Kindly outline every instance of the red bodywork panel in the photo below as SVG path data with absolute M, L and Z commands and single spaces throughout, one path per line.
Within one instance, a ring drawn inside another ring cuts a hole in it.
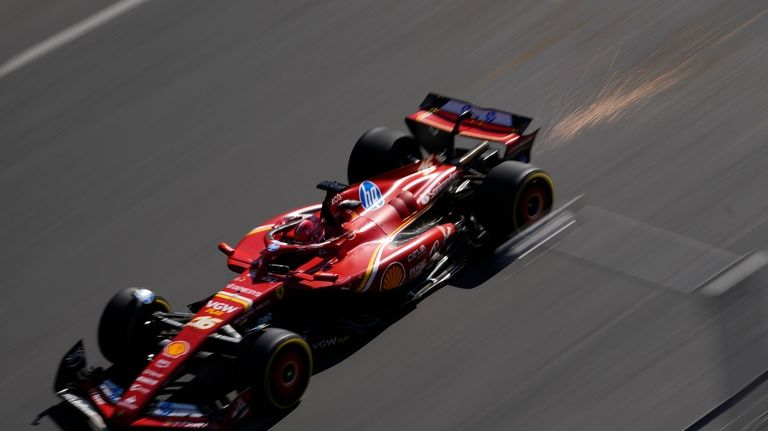
M 116 407 L 106 404 L 99 407 L 103 415 L 122 425 L 143 426 L 160 426 L 176 419 L 142 417 L 141 413 L 165 384 L 171 381 L 185 360 L 197 352 L 208 336 L 227 324 L 267 309 L 272 302 L 281 300 L 286 289 L 332 289 L 371 294 L 395 289 L 419 277 L 427 267 L 430 259 L 442 250 L 455 232 L 455 227 L 450 223 L 420 229 L 418 233 L 403 239 L 397 237 L 419 216 L 431 207 L 436 196 L 460 177 L 460 166 L 436 163 L 433 157 L 398 169 L 359 184 L 352 185 L 330 199 L 329 208 L 338 220 L 338 226 L 326 226 L 326 242 L 304 246 L 289 243 L 290 229 L 279 233 L 281 225 L 312 214 L 320 216 L 321 205 L 306 207 L 278 217 L 248 233 L 234 249 L 226 249 L 229 267 L 240 274 L 209 300 L 184 327 L 174 339 L 159 352 L 125 392 Z M 304 254 L 304 262 L 288 274 L 280 275 L 254 269 L 266 262 L 279 262 L 282 256 L 291 256 Z M 340 209 L 337 204 L 347 200 L 360 200 L 361 204 L 355 209 Z

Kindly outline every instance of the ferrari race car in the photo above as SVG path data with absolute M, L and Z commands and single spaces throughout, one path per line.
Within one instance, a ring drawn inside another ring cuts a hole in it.
M 301 400 L 313 372 L 313 361 L 323 353 L 379 328 L 391 317 L 408 310 L 459 271 L 474 251 L 494 248 L 524 228 L 543 218 L 553 206 L 553 182 L 547 173 L 528 164 L 536 132 L 522 135 L 532 119 L 502 111 L 477 107 L 466 102 L 430 93 L 417 111 L 405 118 L 410 134 L 377 127 L 363 134 L 352 150 L 348 163 L 348 184 L 324 180 L 317 187 L 326 193 L 322 203 L 282 214 L 251 230 L 234 248 L 222 242 L 218 248 L 226 255 L 228 267 L 237 274 L 219 292 L 187 307 L 190 311 L 173 311 L 166 300 L 147 289 L 132 288 L 119 291 L 105 307 L 98 328 L 98 342 L 104 357 L 114 365 L 107 369 L 88 367 L 81 340 L 63 357 L 55 382 L 56 395 L 84 414 L 95 429 L 139 427 L 166 428 L 227 429 L 257 411 L 288 411 Z M 457 137 L 481 141 L 472 147 L 457 146 Z

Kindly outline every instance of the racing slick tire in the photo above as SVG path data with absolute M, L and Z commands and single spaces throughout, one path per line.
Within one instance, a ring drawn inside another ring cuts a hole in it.
M 362 135 L 356 143 L 350 155 L 348 163 L 348 179 L 350 184 L 360 182 L 421 159 L 421 154 L 418 145 L 412 136 L 406 133 L 382 127 L 378 127 L 368 131 Z
M 503 239 L 544 217 L 551 210 L 554 199 L 554 192 L 552 179 L 546 172 L 529 164 L 516 161 L 505 161 L 494 167 L 483 180 L 477 191 L 477 202 L 475 214 L 478 220 L 490 234 L 498 239 Z
M 98 341 L 100 349 L 105 358 L 117 366 L 137 366 L 146 361 L 148 355 L 155 352 L 158 347 L 156 341 L 157 329 L 152 325 L 147 324 L 154 312 L 170 312 L 170 304 L 163 298 L 155 295 L 149 289 L 133 288 L 126 288 L 115 294 L 105 307 L 100 320 L 98 330 Z
M 300 402 L 309 383 L 312 372 L 313 362 L 311 350 L 304 338 L 293 332 L 280 328 L 268 327 L 254 337 L 252 341 L 247 341 L 239 358 L 239 364 L 236 368 L 238 372 L 238 380 L 243 384 L 251 387 L 254 403 L 272 410 L 288 410 Z

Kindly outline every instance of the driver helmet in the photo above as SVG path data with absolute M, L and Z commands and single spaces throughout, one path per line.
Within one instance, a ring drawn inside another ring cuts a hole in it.
M 298 223 L 294 230 L 293 238 L 296 243 L 305 244 L 316 243 L 322 241 L 325 232 L 320 220 L 315 214 Z

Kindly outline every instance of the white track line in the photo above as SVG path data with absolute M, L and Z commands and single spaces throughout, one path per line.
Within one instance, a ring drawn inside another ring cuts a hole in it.
M 709 296 L 717 296 L 722 294 L 742 281 L 764 266 L 768 265 L 768 252 L 760 251 L 745 255 L 735 262 L 721 271 L 699 286 L 699 291 L 702 295 Z
M 116 3 L 98 12 L 16 55 L 0 65 L 0 79 L 1 79 L 32 62 L 76 39 L 117 17 L 150 0 L 121 0 Z

